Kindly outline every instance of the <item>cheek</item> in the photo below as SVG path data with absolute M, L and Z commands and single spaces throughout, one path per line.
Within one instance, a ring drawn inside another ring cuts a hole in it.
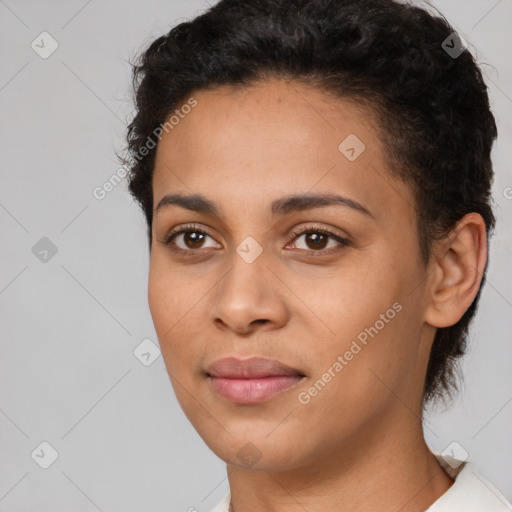
M 148 302 L 164 363 L 177 400 L 185 414 L 190 417 L 193 412 L 194 406 L 189 395 L 185 390 L 193 388 L 192 372 L 190 371 L 193 366 L 194 348 L 188 340 L 190 333 L 186 325 L 186 306 L 174 287 L 169 284 L 173 282 L 169 275 L 161 276 L 155 271 L 155 267 L 151 267 L 148 288 Z
M 176 313 L 174 295 L 169 288 L 167 276 L 160 276 L 158 272 L 154 270 L 154 266 L 152 266 L 149 273 L 148 290 L 148 303 L 155 329 L 162 344 L 164 334 L 168 329 L 172 327 L 174 319 L 173 317 Z
M 184 300 L 180 300 L 181 295 L 180 286 L 176 281 L 172 272 L 162 272 L 152 256 L 152 262 L 150 268 L 148 284 L 148 303 L 156 333 L 159 341 L 165 363 L 169 371 L 171 370 L 171 362 L 173 367 L 180 368 L 174 361 L 181 359 L 180 350 L 187 346 L 179 342 L 180 338 L 180 329 L 183 329 L 180 320 L 184 318 L 186 313 L 186 305 Z
M 396 405 L 398 395 L 405 401 L 404 390 L 410 388 L 414 378 L 416 356 L 413 339 L 408 345 L 404 342 L 407 332 L 412 332 L 404 308 L 387 324 L 379 330 L 380 323 L 375 327 L 376 321 L 370 313 L 362 323 L 368 324 L 362 329 L 351 320 L 352 336 L 348 331 L 313 353 L 315 370 L 298 398 L 304 424 L 308 423 L 312 431 L 336 431 L 335 436 L 345 437 L 365 425 L 371 425 L 374 418 L 378 418 L 385 411 Z
M 191 284 L 184 282 L 176 268 L 169 264 L 168 260 L 159 248 L 155 248 L 152 252 L 150 262 L 148 285 L 148 301 L 149 307 L 157 333 L 165 337 L 173 331 L 169 331 L 184 315 L 186 311 L 187 292 L 190 292 Z
M 205 350 L 202 340 L 201 332 L 205 327 L 204 321 L 197 320 L 204 317 L 204 309 L 206 301 L 204 296 L 208 288 L 203 289 L 196 280 L 186 276 L 183 272 L 169 265 L 166 259 L 155 254 L 151 260 L 148 284 L 148 302 L 153 322 L 168 373 L 177 378 L 182 383 L 192 381 L 196 375 L 195 370 L 200 362 L 200 356 Z M 173 384 L 178 395 L 180 389 Z
M 418 356 L 419 333 L 421 325 L 418 306 L 410 294 L 413 270 L 405 265 L 393 265 L 394 257 L 384 258 L 382 252 L 378 261 L 368 258 L 368 263 L 346 272 L 338 271 L 337 277 L 323 281 L 317 281 L 314 289 L 303 290 L 304 300 L 322 321 L 320 331 L 326 334 L 320 337 L 312 337 L 309 346 L 309 362 L 314 371 L 314 381 L 330 370 L 338 376 L 332 382 L 342 395 L 351 394 L 358 399 L 373 395 L 372 387 L 376 386 L 386 394 L 385 383 L 391 387 L 399 385 L 400 380 L 408 379 Z
M 391 273 L 382 258 L 378 261 L 371 257 L 361 258 L 357 261 L 358 254 L 354 254 L 353 258 L 341 265 L 328 275 L 325 273 L 305 279 L 302 274 L 293 284 L 294 290 L 318 320 L 319 332 L 322 331 L 341 348 L 353 338 L 366 328 L 374 325 L 380 315 L 385 313 L 399 297 L 403 286 L 401 277 L 395 271 Z M 392 310 L 390 316 L 396 311 Z

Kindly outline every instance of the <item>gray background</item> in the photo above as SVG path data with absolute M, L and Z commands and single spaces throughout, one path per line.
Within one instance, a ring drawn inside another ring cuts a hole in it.
M 228 489 L 224 463 L 212 454 L 189 424 L 176 402 L 161 356 L 146 367 L 132 352 L 146 338 L 157 341 L 147 305 L 148 254 L 143 216 L 121 183 L 101 201 L 91 194 L 119 169 L 114 150 L 122 147 L 125 126 L 132 113 L 129 59 L 170 26 L 197 14 L 209 5 L 204 1 L 72 1 L 0 0 L 0 142 L 1 160 L 0 221 L 2 233 L 0 277 L 1 327 L 0 387 L 0 511 L 176 511 L 194 507 L 201 511 L 210 509 Z M 464 360 L 465 388 L 451 409 L 430 414 L 426 435 L 432 450 L 441 451 L 454 440 L 465 448 L 482 473 L 511 499 L 512 495 L 512 444 L 510 430 L 512 416 L 511 331 L 512 306 L 511 265 L 512 176 L 510 170 L 512 138 L 512 70 L 510 64 L 512 1 L 447 0 L 434 3 L 467 41 L 483 67 L 500 133 L 494 152 L 496 176 L 494 187 L 498 228 L 492 243 L 490 271 L 472 336 L 469 356 Z M 30 46 L 43 30 L 49 32 L 60 46 L 49 58 L 43 59 Z M 44 263 L 32 252 L 35 245 L 45 236 L 58 248 Z M 51 452 L 37 447 L 46 440 L 60 455 L 47 470 L 38 465 Z

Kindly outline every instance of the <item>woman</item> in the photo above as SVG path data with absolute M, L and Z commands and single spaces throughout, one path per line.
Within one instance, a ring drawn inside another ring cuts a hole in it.
M 257 2 L 222 0 L 206 12 L 154 41 L 134 69 L 137 114 L 128 129 L 130 190 L 146 214 L 150 252 L 149 305 L 167 369 L 178 400 L 189 420 L 213 452 L 226 462 L 230 490 L 214 512 L 304 511 L 491 511 L 511 510 L 503 495 L 477 472 L 457 442 L 440 454 L 433 454 L 424 440 L 422 421 L 425 405 L 451 396 L 456 389 L 456 364 L 465 349 L 468 326 L 475 313 L 486 272 L 488 240 L 496 222 L 489 201 L 493 173 L 490 153 L 497 131 L 480 71 L 464 43 L 445 20 L 417 7 L 388 0 L 264 0 Z

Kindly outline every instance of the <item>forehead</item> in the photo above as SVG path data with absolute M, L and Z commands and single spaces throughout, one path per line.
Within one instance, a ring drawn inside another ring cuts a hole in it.
M 163 139 L 173 138 L 182 148 L 188 150 L 199 147 L 205 150 L 215 150 L 220 158 L 223 149 L 227 151 L 231 157 L 251 147 L 256 149 L 264 145 L 268 150 L 291 149 L 299 156 L 306 151 L 311 155 L 311 150 L 324 152 L 330 147 L 332 155 L 339 156 L 338 145 L 348 134 L 356 135 L 374 149 L 379 143 L 376 122 L 373 118 L 371 110 L 354 101 L 342 100 L 329 93 L 310 86 L 278 79 L 273 79 L 246 86 L 224 86 L 192 93 L 196 106 L 185 115 L 180 116 L 179 123 L 163 135 Z M 192 160 L 195 153 L 188 153 L 187 157 Z M 259 155 L 268 159 L 267 152 Z
M 261 207 L 281 196 L 309 192 L 330 193 L 335 191 L 376 209 L 391 211 L 392 203 L 403 210 L 412 207 L 412 198 L 407 187 L 390 176 L 385 159 L 385 150 L 380 139 L 376 118 L 368 108 L 347 100 L 342 100 L 316 88 L 281 80 L 272 80 L 245 87 L 221 87 L 192 93 L 196 104 L 170 131 L 164 132 L 157 148 L 153 186 L 155 208 L 163 196 L 171 192 L 198 193 L 242 207 L 253 204 Z

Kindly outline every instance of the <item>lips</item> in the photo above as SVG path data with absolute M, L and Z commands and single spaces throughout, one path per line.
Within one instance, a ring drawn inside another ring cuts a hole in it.
M 206 373 L 213 390 L 220 395 L 233 402 L 247 404 L 265 401 L 278 394 L 295 387 L 305 376 L 302 372 L 277 360 L 258 357 L 254 357 L 247 359 L 240 359 L 233 357 L 228 357 L 215 362 L 206 369 Z
M 229 357 L 218 360 L 208 367 L 206 371 L 209 376 L 228 378 L 238 378 L 242 379 L 275 376 L 290 376 L 295 375 L 304 376 L 300 371 L 284 364 L 277 360 L 260 357 L 254 357 L 247 359 L 240 359 L 233 357 Z

